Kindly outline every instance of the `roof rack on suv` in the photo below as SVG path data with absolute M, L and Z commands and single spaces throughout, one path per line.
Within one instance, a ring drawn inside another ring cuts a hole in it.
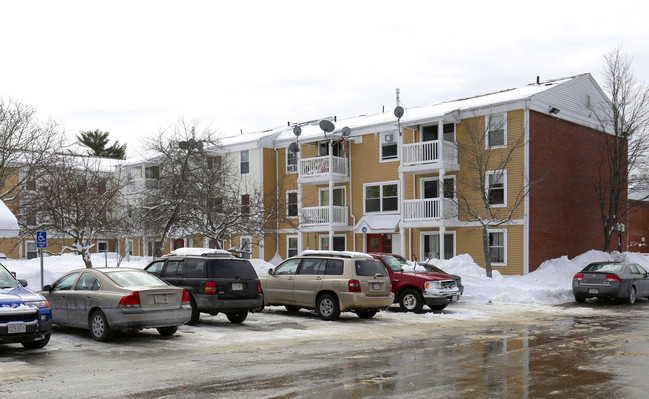
M 218 249 L 202 248 L 184 247 L 186 248 L 179 248 L 170 252 L 162 257 L 173 256 L 199 256 L 222 257 L 233 257 L 234 255 L 230 252 L 226 250 Z
M 367 253 L 348 251 L 340 251 L 318 250 L 305 250 L 298 256 L 316 256 L 323 257 L 323 256 L 332 257 L 359 258 L 357 257 L 371 258 L 371 255 L 365 254 Z

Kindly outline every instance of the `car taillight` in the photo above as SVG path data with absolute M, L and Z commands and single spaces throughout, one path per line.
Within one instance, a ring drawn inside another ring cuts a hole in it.
M 187 302 L 188 304 L 191 300 L 190 294 L 185 290 L 183 290 L 181 302 L 183 303 Z
M 348 288 L 349 292 L 361 292 L 360 282 L 357 280 L 356 280 L 353 279 L 348 281 Z
M 205 287 L 205 294 L 208 295 L 216 295 L 216 283 L 214 282 L 206 282 Z
M 123 297 L 120 302 L 119 304 L 120 306 L 129 307 L 141 307 L 139 293 L 140 292 L 136 291 L 128 295 Z
M 258 284 L 258 294 L 262 294 L 262 289 L 260 281 Z
M 621 278 L 616 275 L 612 274 L 608 274 L 607 276 L 606 274 L 606 281 L 611 282 L 622 282 Z
M 584 274 L 576 274 L 573 278 L 573 280 L 580 281 L 584 278 Z

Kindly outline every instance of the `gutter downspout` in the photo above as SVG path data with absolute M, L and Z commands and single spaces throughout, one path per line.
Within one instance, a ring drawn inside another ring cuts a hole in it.
M 352 226 L 355 227 L 356 225 L 356 218 L 353 213 L 353 207 L 352 209 L 353 201 L 353 196 L 352 173 L 352 160 L 351 139 L 349 139 L 347 148 L 348 148 L 349 175 L 350 179 L 349 184 L 349 191 L 350 203 L 349 205 L 350 215 L 353 220 Z M 356 233 L 352 228 L 352 239 L 353 251 L 356 252 Z
M 523 266 L 523 274 L 529 274 L 529 254 L 530 214 L 529 188 L 530 176 L 530 149 L 529 145 L 530 131 L 530 111 L 529 107 L 530 101 L 529 99 L 525 101 L 524 118 L 525 127 L 524 132 L 525 137 L 524 154 L 524 184 L 528 184 L 528 195 L 525 196 L 524 201 L 524 230 Z
M 259 185 L 261 192 L 262 200 L 265 200 L 265 195 L 263 181 L 264 181 L 263 176 L 264 155 L 263 150 L 261 143 L 261 136 L 258 140 L 257 147 L 260 154 L 259 159 L 260 160 L 259 165 Z M 259 248 L 259 258 L 265 261 L 265 232 L 262 231 L 262 237 L 260 241 Z M 251 253 L 252 251 L 252 238 L 251 240 Z
M 278 153 L 278 149 L 274 146 L 275 156 L 275 169 L 276 175 L 275 186 L 276 200 L 275 204 L 276 222 L 275 234 L 276 238 L 276 255 L 279 255 L 279 241 L 280 237 L 279 228 L 279 187 L 279 172 Z

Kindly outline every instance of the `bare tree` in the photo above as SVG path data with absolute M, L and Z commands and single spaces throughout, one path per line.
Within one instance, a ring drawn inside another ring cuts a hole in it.
M 492 278 L 492 256 L 498 256 L 497 249 L 492 250 L 492 238 L 497 240 L 497 236 L 490 237 L 490 231 L 511 222 L 515 213 L 523 203 L 530 187 L 519 168 L 509 168 L 513 161 L 520 155 L 525 143 L 524 131 L 522 118 L 520 127 L 514 125 L 515 120 L 506 120 L 508 114 L 488 115 L 485 123 L 485 117 L 477 116 L 465 120 L 458 127 L 458 155 L 462 168 L 462 173 L 458 174 L 456 198 L 460 218 L 468 222 L 477 223 L 481 232 L 484 258 L 487 276 Z M 518 171 L 523 182 L 520 188 L 513 197 L 504 193 L 515 179 Z M 520 132 L 517 136 L 511 133 L 515 131 Z
M 604 250 L 609 251 L 611 247 L 611 240 L 614 232 L 621 229 L 621 225 L 628 215 L 631 207 L 627 199 L 629 192 L 640 191 L 646 186 L 647 176 L 646 164 L 649 147 L 649 88 L 645 83 L 638 81 L 632 70 L 632 59 L 618 47 L 604 56 L 603 79 L 603 89 L 607 92 L 610 101 L 605 103 L 594 103 L 592 107 L 599 124 L 598 129 L 610 133 L 610 137 L 604 138 L 604 149 L 597 180 L 593 182 L 600 208 L 604 235 Z M 645 200 L 648 194 L 641 195 Z
M 37 230 L 50 231 L 52 239 L 72 239 L 72 246 L 66 246 L 61 242 L 62 247 L 61 252 L 70 251 L 81 255 L 87 269 L 92 267 L 90 252 L 95 238 L 113 234 L 121 229 L 121 218 L 118 211 L 119 198 L 124 181 L 111 170 L 111 166 L 103 164 L 101 159 L 66 155 L 58 155 L 55 163 L 50 164 L 47 169 L 41 172 L 37 183 L 23 191 L 20 197 L 21 205 L 19 219 L 22 235 L 33 238 Z
M 5 182 L 5 187 L 0 193 L 0 199 L 8 203 L 17 198 L 21 190 L 25 187 L 27 182 L 38 179 L 39 175 L 45 171 L 50 163 L 54 160 L 53 155 L 62 149 L 64 141 L 63 133 L 58 129 L 57 124 L 52 121 L 40 122 L 36 116 L 36 109 L 11 99 L 7 100 L 0 99 L 0 181 Z

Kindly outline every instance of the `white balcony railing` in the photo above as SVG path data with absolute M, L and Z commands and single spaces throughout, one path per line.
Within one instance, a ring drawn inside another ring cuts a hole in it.
M 411 165 L 444 161 L 447 162 L 457 163 L 457 145 L 454 143 L 446 141 L 424 141 L 426 142 L 421 142 L 406 144 L 403 145 L 403 165 Z M 440 146 L 443 142 L 443 159 L 440 159 Z
M 344 206 L 333 206 L 333 222 L 331 219 L 329 213 L 329 206 L 320 206 L 318 207 L 306 207 L 301 209 L 302 213 L 302 223 L 305 224 L 316 225 L 331 224 L 348 224 L 348 207 Z
M 326 176 L 331 173 L 337 175 L 348 176 L 348 165 L 347 158 L 332 156 L 333 168 L 330 168 L 329 161 L 330 156 L 320 156 L 311 158 L 301 159 L 300 168 L 300 176 L 305 177 Z
M 458 215 L 457 210 L 457 205 L 450 199 L 431 198 L 425 199 L 404 200 L 404 221 L 434 219 L 457 219 Z

